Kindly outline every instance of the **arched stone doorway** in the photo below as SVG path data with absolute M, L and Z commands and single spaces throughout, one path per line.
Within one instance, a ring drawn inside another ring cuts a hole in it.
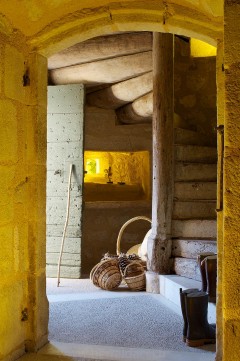
M 188 2 L 184 5 L 173 4 L 169 6 L 164 3 L 156 4 L 159 2 L 153 1 L 151 3 L 137 2 L 125 4 L 126 5 L 107 2 L 102 6 L 96 8 L 92 7 L 87 9 L 77 9 L 70 15 L 64 16 L 64 12 L 67 13 L 66 9 L 62 9 L 62 16 L 60 20 L 49 22 L 47 26 L 36 35 L 29 38 L 28 43 L 35 53 L 40 55 L 36 66 L 37 72 L 42 65 L 42 71 L 46 66 L 45 58 L 56 52 L 72 45 L 76 43 L 96 36 L 124 31 L 143 31 L 168 32 L 197 38 L 215 45 L 221 41 L 222 31 L 222 26 L 221 19 L 210 14 L 206 13 L 206 9 L 193 7 L 188 7 Z M 40 307 L 37 319 L 46 318 L 47 309 L 44 307 Z M 38 91 L 42 93 L 46 92 L 46 83 L 39 82 L 38 87 Z M 48 333 L 44 325 L 41 331 L 42 335 Z M 218 341 L 218 348 L 221 348 L 221 340 L 219 336 Z M 41 299 L 40 294 L 36 295 L 38 300 Z M 36 293 L 41 292 L 36 289 Z

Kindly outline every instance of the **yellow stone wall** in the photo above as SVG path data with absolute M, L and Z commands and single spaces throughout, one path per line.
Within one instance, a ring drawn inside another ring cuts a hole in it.
M 225 143 L 224 166 L 224 201 L 223 224 L 223 254 L 222 271 L 223 311 L 223 360 L 237 361 L 240 357 L 240 251 L 240 180 L 240 109 L 239 105 L 240 95 L 240 33 L 239 29 L 240 15 L 240 1 L 226 0 L 224 11 L 224 56 L 225 90 Z
M 115 2 L 104 0 L 89 0 L 78 2 L 71 0 L 50 1 L 46 0 L 22 0 L 19 7 L 19 0 L 0 1 L 0 106 L 1 140 L 0 144 L 1 194 L 0 224 L 1 240 L 0 265 L 0 313 L 1 317 L 0 330 L 0 358 L 5 359 L 17 350 L 21 350 L 26 339 L 31 341 L 27 344 L 30 349 L 46 341 L 47 323 L 47 303 L 45 293 L 45 165 L 46 61 L 42 56 L 37 54 L 48 55 L 87 38 L 112 32 L 140 30 L 171 32 L 188 36 L 216 45 L 221 40 L 223 32 L 223 1 L 201 0 L 144 1 L 126 0 Z M 218 294 L 220 298 L 218 321 L 218 361 L 239 360 L 240 348 L 239 337 L 240 333 L 239 268 L 240 180 L 239 156 L 240 122 L 239 98 L 240 84 L 240 33 L 238 28 L 240 9 L 239 1 L 234 0 L 225 0 L 224 54 L 225 82 L 226 98 L 222 92 L 218 98 L 220 121 L 225 127 L 224 190 L 224 211 L 218 216 L 219 254 L 219 277 Z M 24 70 L 30 65 L 30 86 L 22 88 L 22 78 Z M 21 310 L 26 307 L 29 311 L 29 321 L 21 322 Z M 27 46 L 31 47 L 30 57 Z M 22 38 L 17 31 L 22 31 Z
M 25 351 L 25 347 L 32 348 L 44 341 L 47 330 L 48 311 L 45 293 L 45 162 L 46 155 L 45 144 L 45 124 L 46 102 L 45 98 L 46 72 L 46 61 L 42 56 L 34 55 L 29 56 L 24 37 L 15 32 L 11 37 L 0 32 L 0 176 L 0 238 L 1 242 L 0 261 L 0 346 L 0 359 L 6 360 L 10 355 L 15 358 Z M 23 86 L 23 75 L 29 73 L 30 85 Z M 22 320 L 23 316 L 22 311 L 26 309 L 27 320 Z M 40 83 L 44 93 L 39 92 Z M 42 311 L 44 307 L 44 317 Z

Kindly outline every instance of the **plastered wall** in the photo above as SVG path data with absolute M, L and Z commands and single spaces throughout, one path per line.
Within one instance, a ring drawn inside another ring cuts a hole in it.
M 47 277 L 57 277 L 58 271 L 58 263 L 64 229 L 67 213 L 68 188 L 70 164 L 74 165 L 71 181 L 70 199 L 69 218 L 64 243 L 60 276 L 70 278 L 80 278 L 81 270 L 81 225 L 82 203 L 83 160 L 83 139 L 84 89 L 83 85 L 67 85 L 63 86 L 48 86 L 48 93 L 47 139 L 47 261 Z
M 46 109 L 46 100 L 44 88 L 47 80 L 46 67 L 46 59 L 33 53 L 29 55 L 23 36 L 16 31 L 14 35 L 0 34 L 0 132 L 1 136 L 0 147 L 0 235 L 1 241 L 0 264 L 0 360 L 15 359 L 27 350 L 33 350 L 44 344 L 47 340 L 48 306 L 45 291 L 45 189 L 46 133 L 45 121 Z M 42 91 L 38 87 L 41 83 Z

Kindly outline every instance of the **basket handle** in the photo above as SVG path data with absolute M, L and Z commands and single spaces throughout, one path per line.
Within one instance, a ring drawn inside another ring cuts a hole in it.
M 121 228 L 118 235 L 116 247 L 116 251 L 117 255 L 120 255 L 120 243 L 123 232 L 128 225 L 133 222 L 139 220 L 145 220 L 151 223 L 152 223 L 150 218 L 149 218 L 145 216 L 138 216 L 134 217 L 129 220 L 125 223 L 124 224 Z
M 145 271 L 143 266 L 137 261 L 133 261 L 127 265 L 124 270 L 123 275 L 124 279 L 126 276 L 126 272 L 129 266 L 131 266 L 135 264 L 137 264 L 141 269 L 144 274 L 144 270 Z

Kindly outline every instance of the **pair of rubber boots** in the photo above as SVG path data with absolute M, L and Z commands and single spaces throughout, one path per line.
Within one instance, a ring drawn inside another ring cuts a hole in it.
M 216 326 L 208 323 L 208 294 L 197 289 L 188 289 L 183 291 L 180 287 L 180 296 L 181 308 L 184 322 L 183 333 L 183 341 L 186 342 L 187 346 L 193 347 L 197 347 L 202 346 L 209 343 L 216 343 Z
M 201 278 L 202 282 L 202 290 L 203 292 L 207 292 L 209 297 L 209 302 L 217 303 L 216 302 L 216 294 L 217 272 L 217 258 L 216 254 L 212 253 L 201 253 L 203 254 L 199 254 L 197 258 L 200 269 Z

